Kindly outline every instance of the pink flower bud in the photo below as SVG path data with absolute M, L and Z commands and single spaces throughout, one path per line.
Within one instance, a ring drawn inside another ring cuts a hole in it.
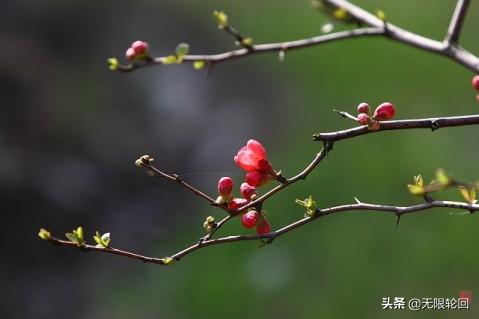
M 246 213 L 242 216 L 242 222 L 243 226 L 247 228 L 251 228 L 255 227 L 258 221 L 259 215 L 259 214 L 257 211 L 253 210 Z
M 357 117 L 358 121 L 361 125 L 366 125 L 370 122 L 370 118 L 368 114 L 364 113 L 359 113 Z
M 271 231 L 269 223 L 265 218 L 263 218 L 257 223 L 256 228 L 257 234 L 261 235 L 269 233 Z
M 374 113 L 374 119 L 381 121 L 384 120 L 388 120 L 394 117 L 395 113 L 395 108 L 393 104 L 388 102 L 384 102 L 377 107 Z
M 233 186 L 233 179 L 229 177 L 223 177 L 219 179 L 218 184 L 218 192 L 221 196 L 226 197 L 230 196 L 232 192 Z
M 479 75 L 475 75 L 477 76 L 474 76 L 472 80 L 472 84 L 473 88 L 475 88 L 478 92 L 479 90 Z
M 149 49 L 149 44 L 143 41 L 136 41 L 131 44 L 131 47 L 134 51 L 136 56 L 139 56 L 147 54 Z
M 357 108 L 358 113 L 360 113 L 369 114 L 370 110 L 369 104 L 364 102 L 362 103 L 360 103 Z
M 137 57 L 136 56 L 135 52 L 131 47 L 127 49 L 125 53 L 125 57 L 129 60 L 133 60 Z
M 256 187 L 252 186 L 245 182 L 241 184 L 240 189 L 241 195 L 246 199 L 250 201 L 251 201 L 251 196 L 255 195 L 256 193 Z
M 273 177 L 271 175 L 263 173 L 259 171 L 253 171 L 247 173 L 245 179 L 246 183 L 250 185 L 250 186 L 259 187 L 264 185 L 270 181 Z

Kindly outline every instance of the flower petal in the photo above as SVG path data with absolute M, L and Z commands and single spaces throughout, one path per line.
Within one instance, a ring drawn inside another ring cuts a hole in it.
M 253 171 L 258 169 L 258 160 L 256 156 L 245 146 L 239 150 L 237 155 L 234 157 L 234 161 L 235 161 L 237 165 L 246 171 Z
M 247 143 L 247 148 L 251 150 L 255 155 L 257 158 L 258 156 L 258 160 L 262 159 L 266 159 L 266 151 L 262 144 L 256 140 L 252 139 L 250 139 Z

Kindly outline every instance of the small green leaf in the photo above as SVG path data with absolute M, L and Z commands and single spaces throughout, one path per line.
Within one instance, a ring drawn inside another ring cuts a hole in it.
M 41 239 L 45 240 L 49 240 L 51 236 L 50 232 L 42 228 L 39 231 L 38 235 Z
M 108 247 L 111 240 L 110 233 L 108 233 L 110 232 L 106 233 L 101 236 L 101 240 L 105 247 Z
M 101 237 L 98 231 L 96 231 L 96 235 L 93 236 L 93 238 L 97 245 L 98 248 L 100 246 L 103 247 L 101 239 Z
M 107 60 L 109 67 L 109 69 L 112 71 L 114 71 L 118 69 L 119 67 L 119 63 L 117 59 L 115 58 L 110 58 Z
M 412 184 L 408 184 L 407 186 L 411 194 L 420 196 L 425 194 L 426 192 L 424 188 L 424 183 L 423 179 L 421 175 L 416 175 L 418 176 L 414 176 L 414 183 Z
M 85 244 L 84 237 L 83 228 L 80 226 L 76 229 L 72 231 L 74 232 L 70 233 L 66 233 L 65 235 L 67 239 L 68 239 L 79 246 L 81 246 Z
M 420 186 L 418 187 L 423 187 L 424 185 L 423 179 L 422 175 L 418 175 L 414 177 L 414 181 L 415 185 Z
M 170 257 L 166 257 L 162 258 L 162 260 L 163 264 L 167 266 L 171 265 L 175 262 L 174 258 Z
M 409 184 L 407 186 L 411 194 L 420 196 L 425 194 L 425 191 L 423 187 L 417 185 L 413 185 Z
M 217 24 L 220 29 L 226 28 L 228 25 L 228 16 L 222 11 L 215 11 L 217 10 L 213 11 L 213 16 L 215 17 L 216 21 Z
M 307 205 L 305 201 L 297 199 L 295 199 L 295 203 L 301 206 L 306 207 L 306 205 Z
M 162 62 L 164 65 L 168 65 L 181 63 L 181 60 L 179 63 L 179 60 L 176 55 L 172 55 L 164 57 Z
M 315 200 L 313 199 L 311 195 L 309 197 L 304 200 L 295 199 L 295 203 L 306 208 L 306 212 L 305 216 L 307 216 L 312 217 L 316 215 L 317 211 L 317 204 Z
M 384 11 L 382 10 L 376 10 L 376 17 L 382 21 L 384 21 L 382 22 L 386 21 L 386 15 Z
M 242 45 L 248 47 L 253 45 L 253 39 L 251 37 L 247 37 L 242 40 Z
M 446 186 L 449 185 L 451 181 L 449 177 L 447 175 L 443 169 L 437 169 L 436 172 L 436 179 L 440 185 Z
M 78 240 L 78 244 L 79 242 L 80 244 L 84 242 L 84 235 L 82 226 L 80 226 L 75 230 L 73 232 L 76 236 Z
M 110 240 L 110 233 L 106 233 L 102 235 L 97 231 L 96 230 L 96 235 L 92 237 L 97 244 L 96 247 L 101 248 L 107 248 L 109 244 Z
M 67 239 L 76 244 L 79 244 L 78 239 L 76 235 L 77 234 L 71 233 L 66 233 L 65 236 Z
M 180 43 L 176 48 L 175 53 L 178 59 L 183 59 L 183 57 L 187 55 L 189 51 L 189 45 L 186 43 Z
M 459 186 L 459 190 L 465 201 L 471 204 L 473 204 L 477 203 L 477 194 L 475 188 L 468 189 L 463 186 Z
M 337 9 L 333 11 L 333 17 L 336 19 L 340 21 L 344 21 L 349 19 L 349 14 L 347 10 L 343 8 L 337 8 Z
M 194 61 L 193 64 L 194 69 L 199 70 L 203 68 L 204 68 L 205 65 L 205 61 L 201 60 L 196 60 L 198 61 Z

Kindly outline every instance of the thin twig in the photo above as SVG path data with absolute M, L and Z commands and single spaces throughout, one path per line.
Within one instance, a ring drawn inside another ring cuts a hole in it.
M 246 40 L 247 38 L 245 37 L 238 31 L 234 28 L 228 25 L 222 30 L 224 30 L 231 35 L 236 39 L 238 45 L 242 46 L 247 49 L 250 50 L 254 50 L 254 48 L 252 44 L 246 43 L 245 39 Z
M 434 201 L 430 202 L 408 206 L 398 206 L 360 203 L 350 204 L 326 208 L 317 211 L 315 215 L 302 218 L 275 231 L 261 235 L 239 235 L 223 237 L 215 239 L 210 239 L 197 243 L 175 253 L 169 257 L 159 258 L 149 257 L 123 250 L 110 247 L 104 248 L 88 245 L 79 246 L 75 243 L 53 237 L 47 239 L 52 243 L 68 247 L 79 248 L 85 251 L 93 251 L 113 254 L 142 261 L 146 263 L 151 263 L 163 265 L 168 264 L 165 260 L 172 259 L 177 261 L 181 259 L 185 256 L 197 250 L 211 246 L 234 242 L 263 239 L 269 242 L 299 227 L 309 223 L 321 217 L 341 212 L 364 211 L 376 211 L 388 213 L 392 213 L 398 216 L 415 212 L 426 211 L 433 208 L 448 208 L 468 211 L 471 213 L 479 210 L 479 204 L 471 204 L 453 201 Z
M 453 14 L 450 23 L 444 43 L 449 46 L 449 45 L 453 45 L 458 43 L 459 38 L 467 11 L 469 5 L 471 0 L 458 0 Z
M 347 39 L 366 36 L 376 36 L 384 34 L 384 28 L 362 28 L 359 29 L 344 31 L 307 38 L 298 40 L 274 43 L 252 45 L 250 49 L 244 48 L 226 52 L 215 54 L 187 55 L 182 58 L 184 62 L 204 61 L 210 64 L 227 61 L 255 54 L 290 50 L 308 47 L 343 39 Z M 126 72 L 131 71 L 134 69 L 155 64 L 163 64 L 166 58 L 167 57 L 157 57 L 148 61 L 140 62 L 132 64 L 133 67 L 129 66 L 120 66 L 118 70 Z
M 451 42 L 457 41 L 460 33 L 469 0 L 459 0 L 449 28 L 448 35 L 443 42 L 431 39 L 408 31 L 388 22 L 385 22 L 369 12 L 345 0 L 324 0 L 336 7 L 345 9 L 355 20 L 368 27 L 317 36 L 294 41 L 252 45 L 246 48 L 215 54 L 189 55 L 184 56 L 183 61 L 188 62 L 203 61 L 210 65 L 220 62 L 227 61 L 259 53 L 274 52 L 283 52 L 322 44 L 338 40 L 374 36 L 383 36 L 389 39 L 415 47 L 419 49 L 435 53 L 449 58 L 475 72 L 479 74 L 479 57 L 458 46 L 450 46 Z M 128 72 L 140 67 L 164 63 L 166 57 L 157 57 L 150 60 L 123 66 L 118 66 L 118 70 Z
M 347 112 L 334 109 L 333 108 L 333 112 L 335 112 L 342 116 L 342 117 L 350 119 L 356 122 L 358 121 L 357 117 L 354 116 Z
M 400 120 L 388 121 L 379 121 L 380 127 L 378 130 L 372 130 L 367 127 L 369 126 L 360 126 L 336 132 L 314 134 L 313 139 L 317 141 L 328 141 L 333 142 L 358 136 L 373 133 L 391 130 L 398 130 L 409 129 L 424 128 L 434 130 L 441 128 L 447 127 L 460 126 L 475 125 L 479 124 L 479 115 L 467 115 L 465 116 L 443 117 L 419 119 Z
M 196 195 L 205 200 L 212 206 L 220 208 L 224 210 L 229 213 L 232 212 L 226 206 L 217 204 L 214 199 L 197 188 L 184 181 L 179 175 L 166 173 L 162 171 L 154 166 L 150 164 L 143 163 L 141 166 L 148 170 L 151 176 L 161 178 L 178 183 L 181 186 Z
M 479 73 L 479 58 L 463 48 L 455 46 L 451 47 L 446 43 L 438 41 L 410 32 L 388 22 L 386 23 L 374 15 L 346 0 L 325 0 L 330 4 L 344 9 L 354 18 L 366 25 L 379 28 L 385 25 L 387 26 L 387 32 L 383 34 L 389 39 L 444 56 L 449 58 L 477 73 Z M 457 36 L 459 36 L 460 28 L 457 31 Z

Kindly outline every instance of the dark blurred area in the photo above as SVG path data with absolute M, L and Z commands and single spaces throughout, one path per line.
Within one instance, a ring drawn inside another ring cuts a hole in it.
M 216 29 L 210 11 L 221 8 L 229 13 L 234 25 L 260 42 L 294 39 L 318 34 L 324 19 L 308 7 L 308 1 L 97 1 L 3 1 L 0 5 L 0 189 L 1 193 L 0 276 L 3 287 L 0 302 L 0 318 L 242 318 L 256 315 L 263 318 L 309 318 L 349 316 L 354 310 L 360 318 L 408 318 L 408 312 L 381 313 L 380 298 L 398 294 L 421 297 L 454 297 L 459 290 L 477 288 L 479 259 L 475 250 L 479 241 L 476 216 L 455 217 L 443 212 L 410 217 L 395 232 L 393 217 L 372 214 L 335 216 L 300 230 L 262 250 L 249 242 L 198 251 L 169 269 L 111 256 L 51 246 L 37 238 L 39 227 L 45 227 L 58 237 L 82 224 L 90 240 L 95 231 L 112 232 L 112 246 L 161 257 L 193 242 L 201 236 L 204 216 L 221 214 L 172 183 L 151 178 L 133 165 L 136 157 L 150 153 L 163 170 L 173 172 L 213 195 L 218 178 L 228 174 L 240 183 L 242 174 L 231 158 L 249 137 L 259 139 L 267 148 L 274 164 L 291 176 L 301 169 L 320 146 L 310 141 L 312 132 L 342 129 L 351 125 L 329 111 L 334 107 L 352 111 L 364 98 L 374 104 L 390 98 L 397 104 L 400 118 L 475 113 L 478 107 L 468 82 L 473 75 L 453 62 L 383 40 L 354 40 L 289 54 L 281 65 L 274 54 L 217 65 L 208 76 L 188 65 L 152 67 L 125 74 L 109 71 L 105 60 L 112 55 L 122 59 L 124 51 L 134 39 L 149 41 L 154 55 L 169 55 L 180 41 L 189 43 L 193 53 L 221 52 L 233 48 L 231 38 Z M 368 201 L 404 205 L 415 201 L 403 187 L 417 172 L 430 177 L 438 166 L 462 178 L 478 178 L 476 145 L 477 127 L 448 130 L 373 136 L 339 146 L 315 176 L 293 190 L 284 193 L 268 207 L 275 228 L 302 215 L 293 202 L 312 193 L 325 206 L 350 202 L 354 195 Z M 431 37 L 441 37 L 453 8 L 453 1 L 407 1 L 402 6 L 394 1 L 357 1 L 371 11 L 381 5 L 394 22 Z M 478 3 L 473 2 L 462 39 L 468 48 L 479 53 L 477 37 Z M 420 318 L 471 318 L 479 313 L 475 304 L 469 313 L 421 313 Z M 246 232 L 233 224 L 223 234 Z M 416 11 L 428 10 L 427 20 Z

